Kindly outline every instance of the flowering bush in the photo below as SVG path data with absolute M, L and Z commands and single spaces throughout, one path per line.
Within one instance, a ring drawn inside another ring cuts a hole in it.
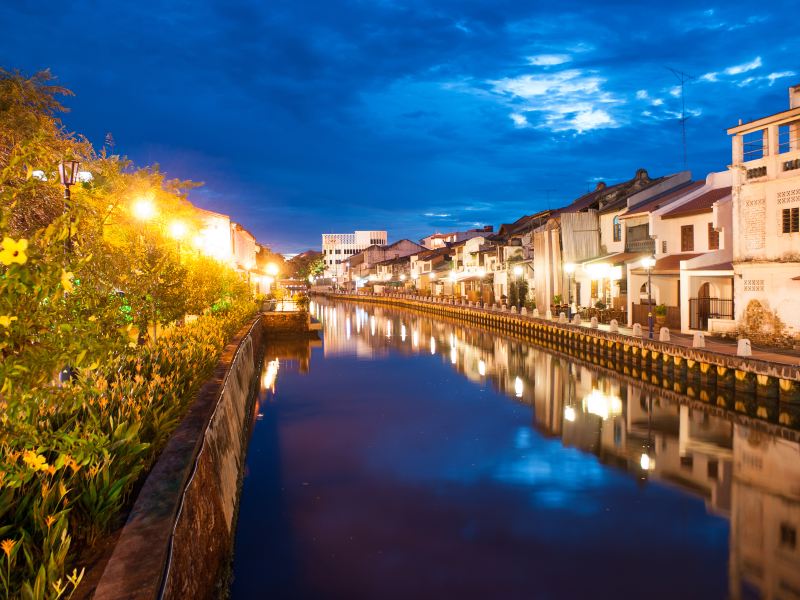
M 166 180 L 156 168 L 135 170 L 128 161 L 96 153 L 85 140 L 65 133 L 55 114 L 60 108 L 53 95 L 66 92 L 50 85 L 47 73 L 29 79 L 0 70 L 0 458 L 0 589 L 5 596 L 35 599 L 69 597 L 82 579 L 81 554 L 118 523 L 134 485 L 153 463 L 197 389 L 209 375 L 225 343 L 256 309 L 245 281 L 227 265 L 180 246 L 158 223 L 135 222 L 130 209 L 132 199 L 147 193 L 164 214 L 180 215 L 182 223 L 191 225 L 194 212 L 184 193 L 194 184 Z M 93 172 L 93 179 L 73 186 L 69 205 L 62 200 L 56 164 L 65 155 L 76 156 Z M 201 315 L 189 324 L 183 324 L 186 313 Z

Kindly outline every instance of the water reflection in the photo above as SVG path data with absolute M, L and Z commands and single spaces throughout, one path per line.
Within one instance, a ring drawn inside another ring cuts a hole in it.
M 350 355 L 371 359 L 391 352 L 440 354 L 452 369 L 474 382 L 489 382 L 495 389 L 532 407 L 533 426 L 543 434 L 560 438 L 561 445 L 596 455 L 602 463 L 622 470 L 640 481 L 654 481 L 704 499 L 708 512 L 730 519 L 729 556 L 729 592 L 731 598 L 800 598 L 800 552 L 797 537 L 800 526 L 800 448 L 796 432 L 751 421 L 689 400 L 684 405 L 666 398 L 648 384 L 618 377 L 559 357 L 525 343 L 474 328 L 379 306 L 366 308 L 344 303 L 324 304 L 312 303 L 311 310 L 324 324 L 324 356 Z M 532 483 L 548 476 L 551 468 L 545 457 L 531 456 L 500 466 L 494 476 L 521 484 Z M 354 336 L 337 324 L 337 314 L 359 323 L 370 321 L 370 336 L 363 335 L 358 326 Z M 524 449 L 530 442 L 530 431 L 520 430 L 515 433 L 515 447 Z M 430 339 L 426 348 L 419 348 L 419 337 Z M 393 338 L 392 330 L 402 332 Z

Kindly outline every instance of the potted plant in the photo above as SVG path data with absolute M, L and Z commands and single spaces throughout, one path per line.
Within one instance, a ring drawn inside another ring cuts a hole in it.
M 660 326 L 664 325 L 666 321 L 667 312 L 667 308 L 665 304 L 660 304 L 655 307 L 653 311 L 655 318 L 656 323 Z

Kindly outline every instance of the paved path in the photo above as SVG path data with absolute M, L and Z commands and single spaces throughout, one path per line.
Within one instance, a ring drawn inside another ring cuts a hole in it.
M 789 350 L 759 347 L 752 345 L 752 358 L 776 363 L 792 365 L 800 365 L 800 352 Z M 714 336 L 705 335 L 705 346 L 708 350 L 722 354 L 736 355 L 738 345 L 736 340 L 719 338 Z M 687 347 L 691 347 L 693 342 L 693 335 L 687 334 L 670 332 L 670 343 Z M 621 334 L 633 336 L 633 328 L 620 326 L 618 329 Z M 609 331 L 609 325 L 599 325 L 599 329 Z M 646 327 L 642 327 L 643 337 L 647 337 L 648 333 Z M 658 332 L 657 329 L 654 333 L 654 340 L 658 341 Z M 581 326 L 589 327 L 584 321 Z

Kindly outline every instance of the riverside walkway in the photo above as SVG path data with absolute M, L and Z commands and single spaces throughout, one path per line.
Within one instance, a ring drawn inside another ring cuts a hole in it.
M 543 317 L 534 317 L 530 314 L 524 314 L 482 306 L 476 303 L 437 301 L 430 297 L 401 294 L 355 294 L 335 292 L 322 294 L 329 297 L 367 301 L 372 300 L 377 301 L 406 300 L 438 306 L 451 306 L 469 308 L 514 317 L 547 320 Z M 800 366 L 800 352 L 794 350 L 762 347 L 752 344 L 750 357 L 762 361 L 785 365 Z M 710 352 L 732 356 L 737 356 L 738 344 L 737 340 L 705 335 L 704 349 Z M 670 344 L 689 348 L 693 348 L 693 335 L 684 333 L 670 331 Z M 632 327 L 618 325 L 616 333 L 637 339 L 649 340 L 647 327 L 642 327 L 642 335 L 636 335 Z M 577 325 L 571 323 L 567 324 L 586 329 L 588 334 L 594 331 L 612 332 L 609 324 L 602 324 L 592 327 L 590 321 L 586 320 Z M 659 326 L 655 327 L 653 341 L 657 342 L 659 338 Z M 558 314 L 549 323 L 558 324 Z

